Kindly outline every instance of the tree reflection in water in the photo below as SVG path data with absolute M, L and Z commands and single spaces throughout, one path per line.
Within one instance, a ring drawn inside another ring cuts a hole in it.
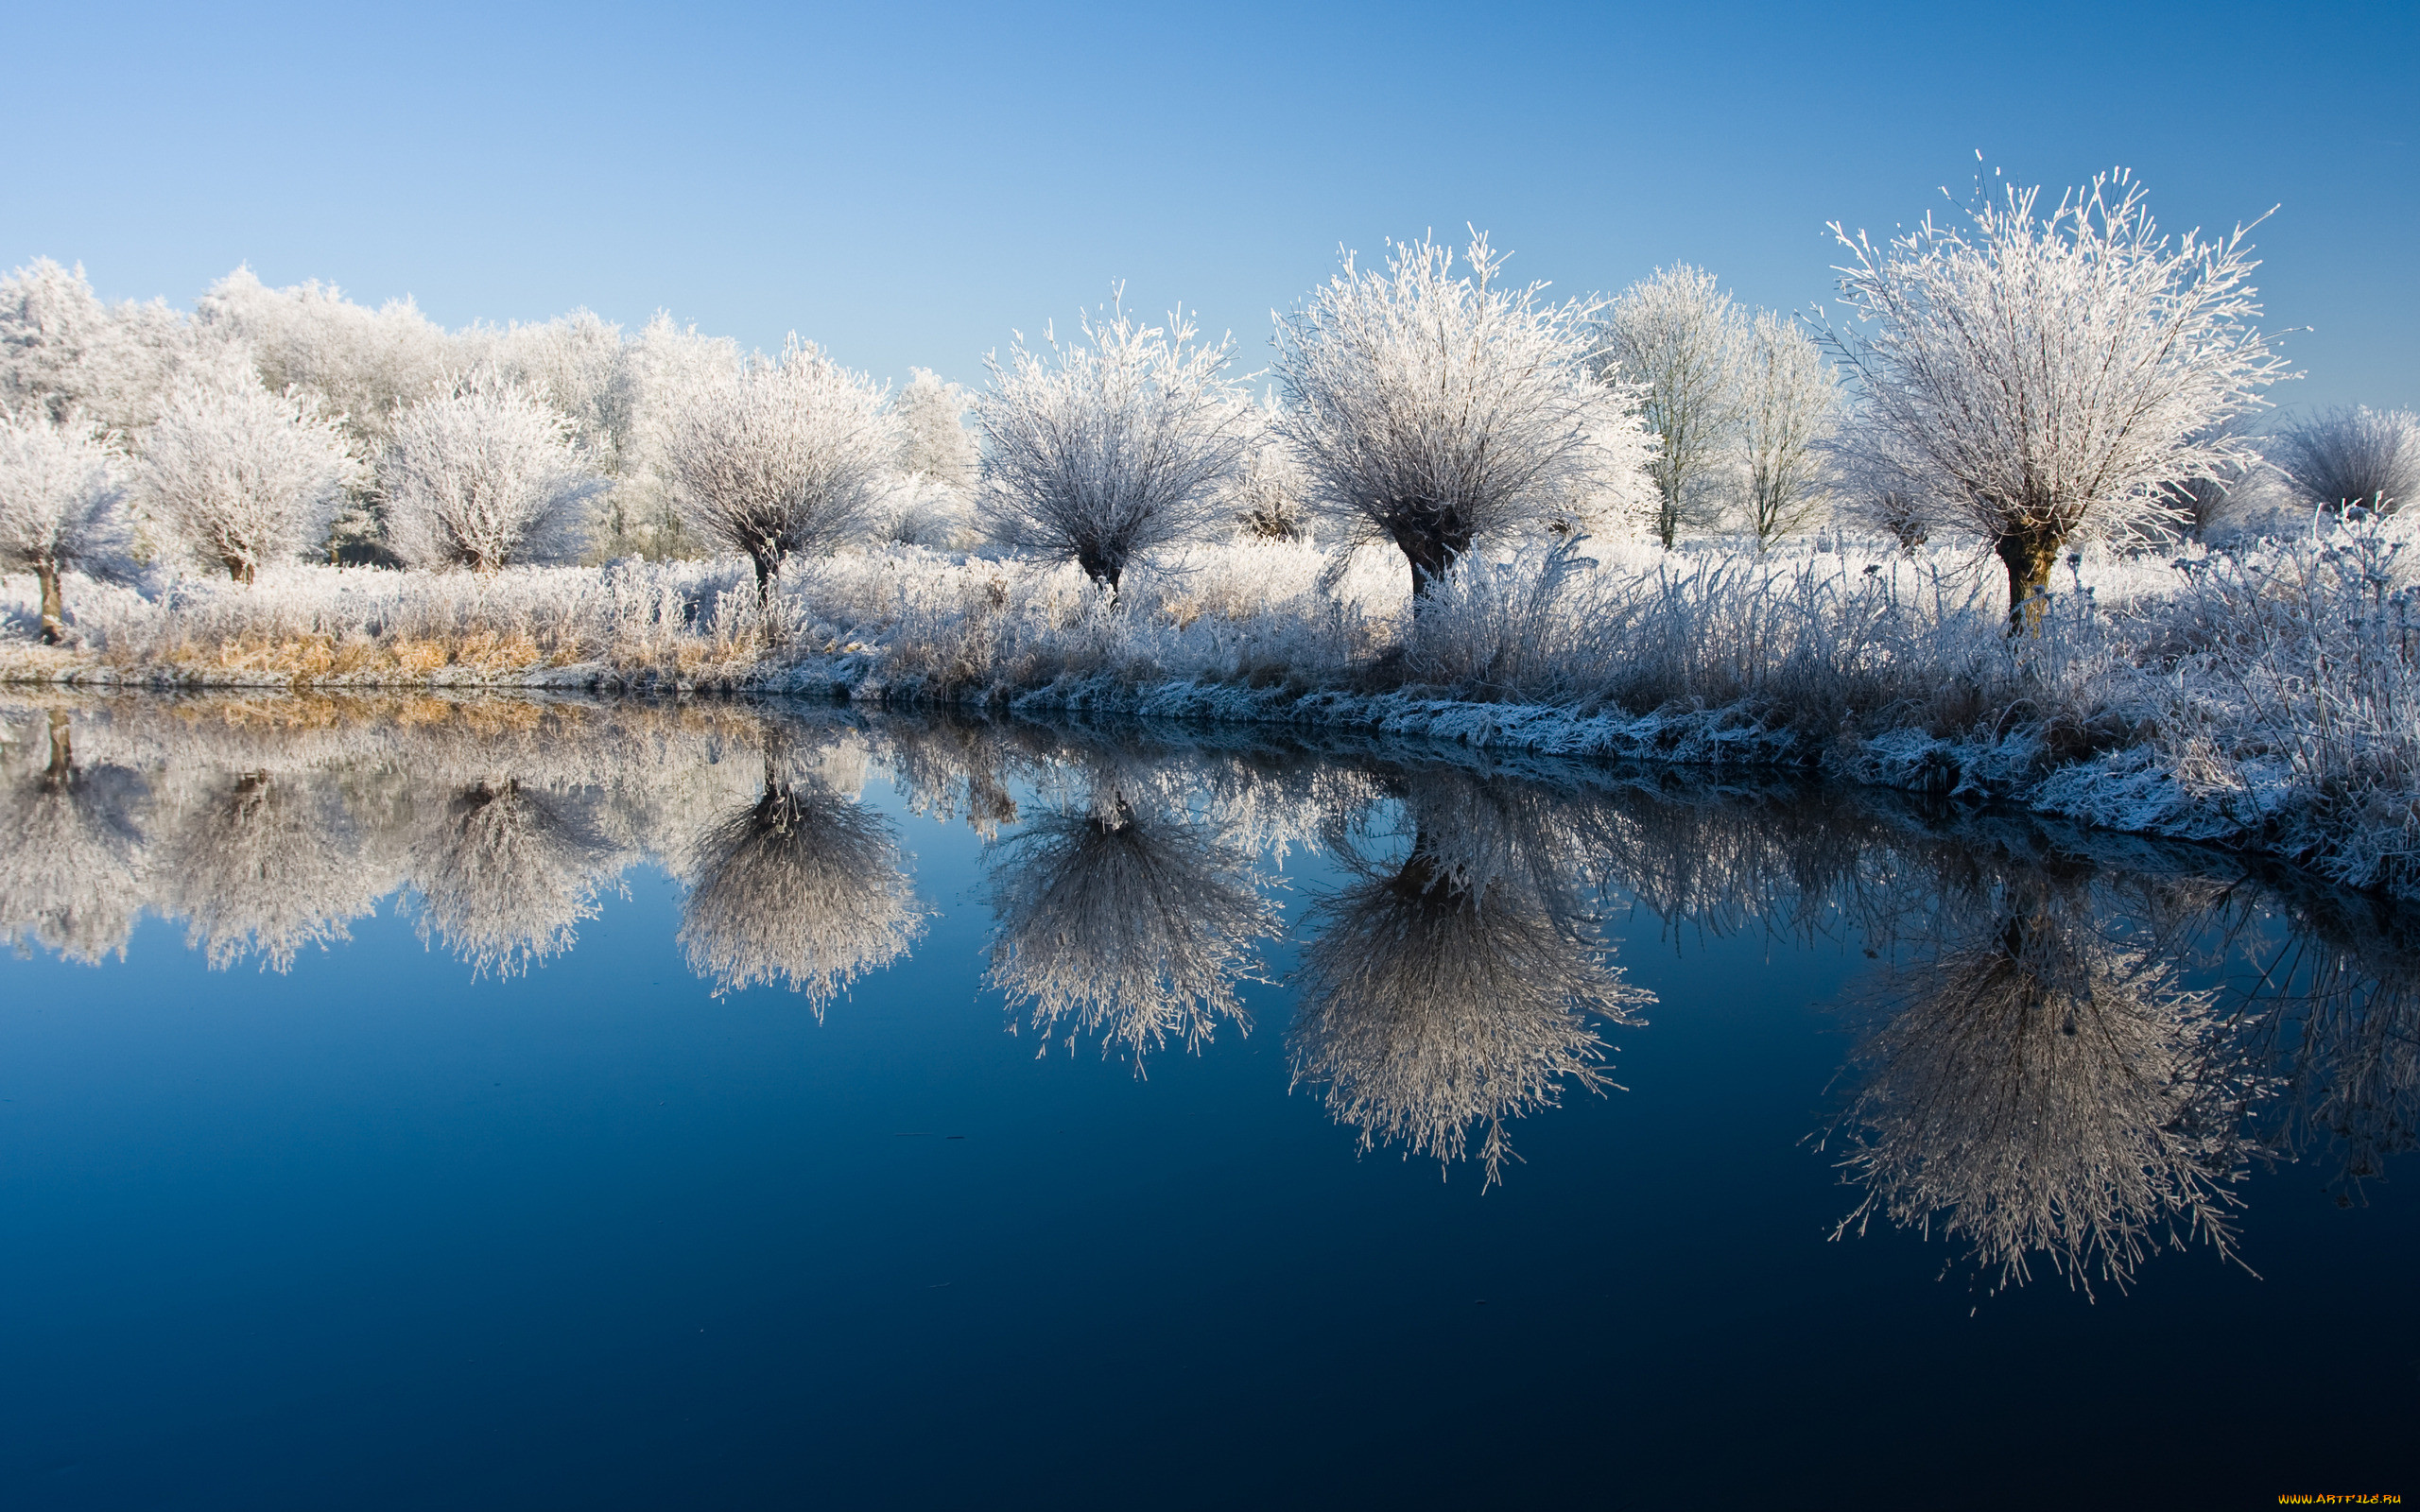
M 565 949 L 627 867 L 646 859 L 686 885 L 679 945 L 717 990 L 779 983 L 815 1006 L 908 954 L 925 923 L 892 821 L 854 799 L 853 765 L 878 762 L 911 816 L 966 821 L 987 839 L 991 981 L 1046 1041 L 1096 1037 L 1134 1058 L 1242 1021 L 1240 990 L 1282 929 L 1270 872 L 1296 850 L 1332 854 L 1344 880 L 1304 916 L 1288 1070 L 1361 1143 L 1505 1175 L 1512 1125 L 1577 1088 L 1611 1087 L 1604 1034 L 1648 1000 L 1614 966 L 1599 915 L 1608 897 L 1659 921 L 1668 940 L 1762 929 L 1791 947 L 1859 943 L 1876 957 L 1834 1147 L 1860 1192 L 1842 1233 L 1883 1222 L 1939 1231 L 2005 1285 L 2043 1263 L 2079 1287 L 2129 1282 L 2154 1249 L 2175 1243 L 2233 1252 L 2238 1179 L 2253 1158 L 2306 1160 L 2349 1203 L 2420 1135 L 2420 913 L 2244 859 L 1885 795 L 1394 747 L 1352 734 L 858 715 L 828 707 L 704 701 L 281 697 L 173 699 L 53 689 L 0 702 L 0 931 L 15 948 L 89 963 L 120 953 L 145 911 L 174 919 L 213 968 L 252 957 L 281 971 L 403 888 L 420 892 L 418 928 L 481 972 L 518 973 Z
M 372 913 L 388 884 L 374 869 L 363 867 L 335 815 L 298 780 L 255 770 L 240 774 L 196 805 L 169 846 L 172 905 L 188 920 L 188 944 L 202 950 L 213 969 L 224 968 L 256 951 L 267 968 L 287 971 L 301 948 L 349 938 L 349 920 Z
M 72 960 L 94 964 L 113 952 L 121 956 L 144 904 L 145 837 L 134 817 L 144 788 L 137 774 L 122 765 L 78 765 L 74 757 L 72 721 L 67 711 L 44 710 L 43 764 L 30 771 L 11 772 L 7 815 L 0 821 L 0 933 L 21 951 L 36 943 Z
M 578 923 L 597 915 L 595 899 L 610 850 L 569 796 L 542 790 L 514 777 L 464 783 L 447 797 L 439 819 L 412 850 L 413 883 L 423 896 L 418 927 L 424 942 L 433 935 L 479 974 L 513 975 L 572 946 Z
M 804 995 L 820 1020 L 831 1000 L 860 976 L 904 956 L 925 924 L 890 824 L 880 816 L 811 779 L 793 780 L 782 774 L 780 737 L 769 728 L 765 734 L 763 788 L 753 803 L 727 814 L 700 834 L 689 852 L 694 884 L 684 904 L 679 939 L 693 971 L 725 991 L 775 981 Z
M 1505 1122 L 1556 1105 L 1566 1083 L 1598 1092 L 1612 1087 L 1599 1024 L 1631 1024 L 1651 995 L 1623 982 L 1596 918 L 1583 905 L 1541 797 L 1511 786 L 1492 788 L 1467 774 L 1438 772 L 1414 777 L 1403 794 L 1411 849 L 1398 865 L 1371 859 L 1339 836 L 1339 855 L 1357 880 L 1312 907 L 1299 972 L 1302 999 L 1289 1039 L 1294 1083 L 1322 1086 L 1331 1115 L 1358 1131 L 1362 1149 L 1392 1143 L 1449 1166 L 1463 1158 L 1477 1130 L 1483 1190 L 1498 1181 L 1512 1151 Z
M 1236 982 L 1257 978 L 1255 942 L 1279 933 L 1279 915 L 1244 850 L 1222 842 L 1167 800 L 1132 794 L 1113 780 L 1097 782 L 1088 800 L 1033 815 L 1013 834 L 987 848 L 988 893 L 995 914 L 986 982 L 1005 992 L 1011 1011 L 1024 1010 L 1045 1045 L 1063 1035 L 1070 1051 L 1081 1036 L 1099 1035 L 1105 1056 L 1113 1043 L 1124 1047 L 1140 1075 L 1146 1056 L 1175 1038 L 1196 1052 L 1223 1020 L 1249 1033 L 1249 1022 L 1236 997 Z
M 2259 1088 L 2210 991 L 2187 991 L 2163 955 L 2103 933 L 2086 886 L 2049 870 L 2011 874 L 1998 887 L 1945 901 L 1931 946 L 1883 995 L 1890 1017 L 1857 1053 L 1868 1074 L 1848 1113 L 1847 1172 L 1868 1191 L 1837 1232 L 1861 1231 L 1876 1214 L 1963 1243 L 2001 1284 L 2025 1281 L 2034 1256 L 2089 1294 L 2096 1276 L 2125 1288 L 2149 1251 L 2196 1237 L 2231 1255 L 2236 1193 L 2250 1155 L 2244 1114 Z

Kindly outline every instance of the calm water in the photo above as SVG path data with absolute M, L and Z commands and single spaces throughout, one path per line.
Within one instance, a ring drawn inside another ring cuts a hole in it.
M 0 919 L 20 948 L 0 969 L 0 1503 L 13 1508 L 1330 1505 L 2273 1505 L 2279 1490 L 2419 1492 L 2420 1316 L 2406 1156 L 2420 1111 L 2420 919 L 2232 859 L 1877 796 L 1241 731 L 857 719 L 823 709 L 436 701 L 61 699 L 1 701 Z

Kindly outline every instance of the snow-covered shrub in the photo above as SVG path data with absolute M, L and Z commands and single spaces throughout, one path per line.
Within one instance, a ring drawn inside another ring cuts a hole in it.
M 1225 371 L 1233 358 L 1234 341 L 1196 344 L 1197 328 L 1180 311 L 1171 311 L 1165 328 L 1143 325 L 1119 305 L 1080 321 L 1084 342 L 1063 345 L 1046 332 L 1047 359 L 1017 339 L 1006 363 L 987 357 L 990 384 L 973 407 L 986 444 L 977 510 L 985 532 L 1004 546 L 1078 564 L 1089 576 L 1115 591 L 1131 564 L 1201 534 L 1219 508 L 1221 492 L 1239 469 L 1254 427 L 1251 406 Z
M 2039 191 L 2009 185 L 2004 205 L 1979 198 L 1970 213 L 1972 231 L 1927 221 L 1881 247 L 1831 227 L 1851 258 L 1840 284 L 1846 307 L 1874 332 L 1826 332 L 1857 384 L 1866 423 L 1890 436 L 1893 455 L 1926 473 L 1928 493 L 1950 503 L 1956 523 L 1981 535 L 2006 566 L 2012 628 L 2023 627 L 2072 535 L 2090 530 L 2107 533 L 2173 513 L 2160 486 L 2249 460 L 2247 446 L 2227 428 L 2284 369 L 2251 321 L 2258 315 L 2246 228 L 2218 239 L 2160 236 L 2140 187 L 2122 169 L 2066 195 L 2047 216 L 2035 213 Z
M 1510 289 L 1495 282 L 1505 258 L 1475 234 L 1459 277 L 1452 249 L 1429 240 L 1396 246 L 1383 273 L 1363 270 L 1348 256 L 1341 270 L 1279 324 L 1273 370 L 1287 394 L 1277 425 L 1300 455 L 1313 507 L 1336 522 L 1349 545 L 1390 540 L 1409 563 L 1413 591 L 1420 596 L 1472 547 L 1584 516 L 1632 488 L 1651 443 L 1624 407 L 1627 395 L 1592 376 L 1592 305 L 1546 303 L 1542 284 Z
M 116 475 L 114 460 L 101 435 L 76 416 L 60 421 L 43 405 L 31 404 L 12 412 L 0 411 L 0 570 L 34 572 L 41 587 L 41 638 L 55 644 L 65 637 L 61 574 L 77 567 L 97 575 L 117 568 L 128 554 L 131 536 L 124 508 L 125 490 Z
M 273 394 L 249 372 L 220 369 L 180 380 L 145 443 L 138 469 L 139 499 L 147 521 L 164 534 L 163 542 L 207 570 L 224 570 L 234 581 L 251 582 L 266 564 L 304 556 L 320 547 L 345 489 L 364 474 L 349 438 L 317 398 L 294 388 Z
M 2298 493 L 2310 504 L 2332 512 L 2360 507 L 2389 514 L 2420 494 L 2420 417 L 2407 411 L 2375 411 L 2364 406 L 2331 410 L 2287 428 L 2271 448 L 2270 459 L 2285 472 Z
M 881 388 L 866 376 L 842 368 L 812 344 L 791 338 L 778 361 L 755 360 L 742 368 L 707 375 L 685 397 L 666 438 L 663 466 L 672 485 L 685 529 L 716 549 L 749 557 L 762 595 L 786 558 L 798 554 L 825 551 L 863 531 L 878 503 L 897 441 Z
M 390 546 L 410 566 L 432 569 L 463 566 L 486 574 L 514 563 L 558 561 L 577 557 L 587 541 L 590 502 L 611 486 L 590 470 L 573 441 L 574 423 L 542 398 L 489 370 L 478 370 L 410 406 L 396 418 L 377 469 Z

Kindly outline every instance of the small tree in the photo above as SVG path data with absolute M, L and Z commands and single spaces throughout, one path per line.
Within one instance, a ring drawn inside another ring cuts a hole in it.
M 717 548 L 748 556 L 753 564 L 761 601 L 785 560 L 793 554 L 828 549 L 860 531 L 880 497 L 886 472 L 896 451 L 895 430 L 884 408 L 884 390 L 868 377 L 843 369 L 814 346 L 792 336 L 778 362 L 759 358 L 704 378 L 672 424 L 664 448 L 664 469 L 675 493 L 684 529 Z
M 1623 411 L 1627 396 L 1595 380 L 1594 304 L 1545 302 L 1543 284 L 1510 289 L 1495 283 L 1505 260 L 1476 232 L 1465 255 L 1468 274 L 1456 277 L 1453 250 L 1429 239 L 1394 248 L 1384 274 L 1359 269 L 1348 253 L 1342 268 L 1301 308 L 1279 318 L 1273 369 L 1289 398 L 1277 425 L 1302 458 L 1309 505 L 1343 524 L 1350 541 L 1389 539 L 1409 563 L 1416 603 L 1478 540 L 1585 516 L 1599 495 L 1617 489 L 1649 453 L 1650 440 Z
M 1929 474 L 2006 566 L 2013 630 L 2026 627 L 2065 542 L 2079 530 L 2124 528 L 2172 513 L 2161 484 L 2206 474 L 2241 460 L 2242 444 L 2226 437 L 2222 422 L 2252 406 L 2283 368 L 2250 321 L 2257 315 L 2246 227 L 2213 241 L 2190 232 L 2176 242 L 2158 234 L 2140 189 L 2122 169 L 2066 196 L 2048 215 L 2036 215 L 2037 189 L 2009 188 L 2003 204 L 1978 198 L 1968 230 L 1927 222 L 1882 247 L 1831 227 L 1851 256 L 1840 285 L 1849 308 L 1875 333 L 1826 332 L 1858 384 L 1870 421 Z
M 323 414 L 319 400 L 293 388 L 272 394 L 249 373 L 221 369 L 179 382 L 147 440 L 140 466 L 141 499 L 173 542 L 195 559 L 249 584 L 264 562 L 301 556 L 320 544 L 346 487 L 360 477 L 361 468 L 337 418 Z
M 1738 435 L 1746 468 L 1751 524 L 1761 544 L 1802 526 L 1822 505 L 1823 444 L 1832 428 L 1841 398 L 1837 370 L 1824 363 L 1819 346 L 1792 322 L 1761 310 L 1754 318 L 1742 347 L 1737 390 Z
M 427 568 L 461 566 L 484 573 L 523 562 L 556 560 L 577 555 L 585 542 L 588 503 L 611 484 L 589 471 L 573 441 L 574 422 L 528 390 L 482 370 L 406 409 L 395 421 L 378 470 L 391 546 L 409 565 Z
M 34 572 L 41 587 L 41 638 L 55 644 L 64 638 L 61 573 L 70 568 L 112 565 L 125 555 L 129 535 L 123 506 L 125 491 L 114 473 L 111 454 L 101 435 L 76 417 L 62 422 L 39 404 L 0 414 L 0 569 Z
M 1093 579 L 1115 590 L 1126 568 L 1138 558 L 1197 536 L 1218 511 L 1223 489 L 1241 467 L 1253 428 L 1252 409 L 1238 387 L 1224 375 L 1235 351 L 1232 338 L 1197 346 L 1195 326 L 1177 310 L 1165 327 L 1141 326 L 1118 303 L 1098 318 L 1080 318 L 1084 343 L 1063 346 L 1046 331 L 1047 360 L 1017 340 L 1005 366 L 994 356 L 986 359 L 991 384 L 973 404 L 977 424 L 987 445 L 977 511 L 986 533 L 1006 545 L 1077 562 Z
M 2405 411 L 2375 411 L 2365 407 L 2333 409 L 2287 429 L 2273 449 L 2272 459 L 2284 471 L 2300 495 L 2315 506 L 2335 512 L 2349 507 L 2368 507 L 2387 514 L 2420 495 L 2420 417 Z
M 1695 509 L 1700 488 L 1726 461 L 1738 433 L 1740 418 L 1737 375 L 1746 336 L 1740 313 L 1711 273 L 1687 265 L 1676 265 L 1631 286 L 1606 309 L 1598 333 L 1598 369 L 1602 376 L 1633 383 L 1635 412 L 1659 443 L 1646 467 L 1657 489 L 1652 529 L 1668 550 Z

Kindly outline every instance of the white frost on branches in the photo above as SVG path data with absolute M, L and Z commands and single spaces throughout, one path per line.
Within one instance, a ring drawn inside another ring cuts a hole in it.
M 718 549 L 746 555 L 753 564 L 761 595 L 789 556 L 828 550 L 863 531 L 880 499 L 898 443 L 882 387 L 868 376 L 844 369 L 815 346 L 791 337 L 778 361 L 753 360 L 741 369 L 705 375 L 668 430 L 663 461 L 687 531 Z
M 1497 283 L 1505 257 L 1476 232 L 1459 275 L 1451 249 L 1428 239 L 1394 247 L 1383 273 L 1361 269 L 1352 258 L 1299 309 L 1278 317 L 1274 369 L 1288 401 L 1277 423 L 1302 460 L 1309 503 L 1356 542 L 1388 539 L 1403 551 L 1421 596 L 1476 542 L 1601 513 L 1608 499 L 1630 494 L 1652 443 L 1624 410 L 1627 396 L 1594 380 L 1593 304 L 1546 302 L 1543 284 L 1511 288 Z
M 1740 313 L 1711 272 L 1687 265 L 1676 265 L 1633 285 L 1604 309 L 1595 334 L 1597 371 L 1609 383 L 1629 383 L 1632 409 L 1657 443 L 1643 465 L 1655 489 L 1650 506 L 1651 530 L 1668 550 L 1683 527 L 1704 514 L 1706 484 L 1730 455 L 1741 426 L 1740 371 L 1748 337 Z
M 611 486 L 591 471 L 572 440 L 576 424 L 539 396 L 489 371 L 476 372 L 406 409 L 396 420 L 377 475 L 386 505 L 389 543 L 407 564 L 424 568 L 466 567 L 487 573 L 516 563 L 563 560 L 577 557 L 587 541 L 589 502 Z
M 65 635 L 60 575 L 72 567 L 96 573 L 113 567 L 126 557 L 130 538 L 123 505 L 125 491 L 116 475 L 112 457 L 101 436 L 78 417 L 58 421 L 44 406 L 34 404 L 11 413 L 0 412 L 0 571 L 33 571 L 42 586 L 42 638 L 55 644 Z
M 1233 338 L 1196 344 L 1197 327 L 1179 311 L 1170 312 L 1166 327 L 1143 326 L 1117 302 L 1100 316 L 1080 318 L 1083 342 L 1063 345 L 1046 331 L 1046 358 L 1017 338 L 1005 366 L 995 354 L 985 359 L 991 384 L 973 407 L 986 445 L 977 509 L 983 529 L 1005 546 L 1075 562 L 1096 581 L 1115 589 L 1128 566 L 1166 548 L 1198 538 L 1217 514 L 1222 490 L 1240 467 L 1253 427 L 1251 405 L 1226 371 L 1234 355 Z
M 320 545 L 344 490 L 363 473 L 338 419 L 326 414 L 318 399 L 295 389 L 273 394 L 246 371 L 218 369 L 180 380 L 148 436 L 139 472 L 142 506 L 173 545 L 205 568 L 226 571 L 236 581 L 251 582 L 263 565 L 305 555 Z
M 1881 247 L 1832 225 L 1852 261 L 1840 269 L 1844 302 L 1871 334 L 1834 329 L 1827 335 L 1856 378 L 1868 420 L 1931 474 L 1963 525 L 1983 535 L 2008 569 L 2013 624 L 2020 623 L 2072 534 L 2144 524 L 2173 513 L 2161 485 L 2240 466 L 2246 448 L 2223 422 L 2260 403 L 2259 390 L 2284 373 L 2257 329 L 2249 228 L 2209 240 L 2193 232 L 2174 240 L 2158 234 L 2140 186 L 2119 169 L 2065 196 L 2049 214 L 2037 214 L 2038 190 L 2008 186 L 2003 203 L 1979 198 L 1967 228 L 1926 222 Z

